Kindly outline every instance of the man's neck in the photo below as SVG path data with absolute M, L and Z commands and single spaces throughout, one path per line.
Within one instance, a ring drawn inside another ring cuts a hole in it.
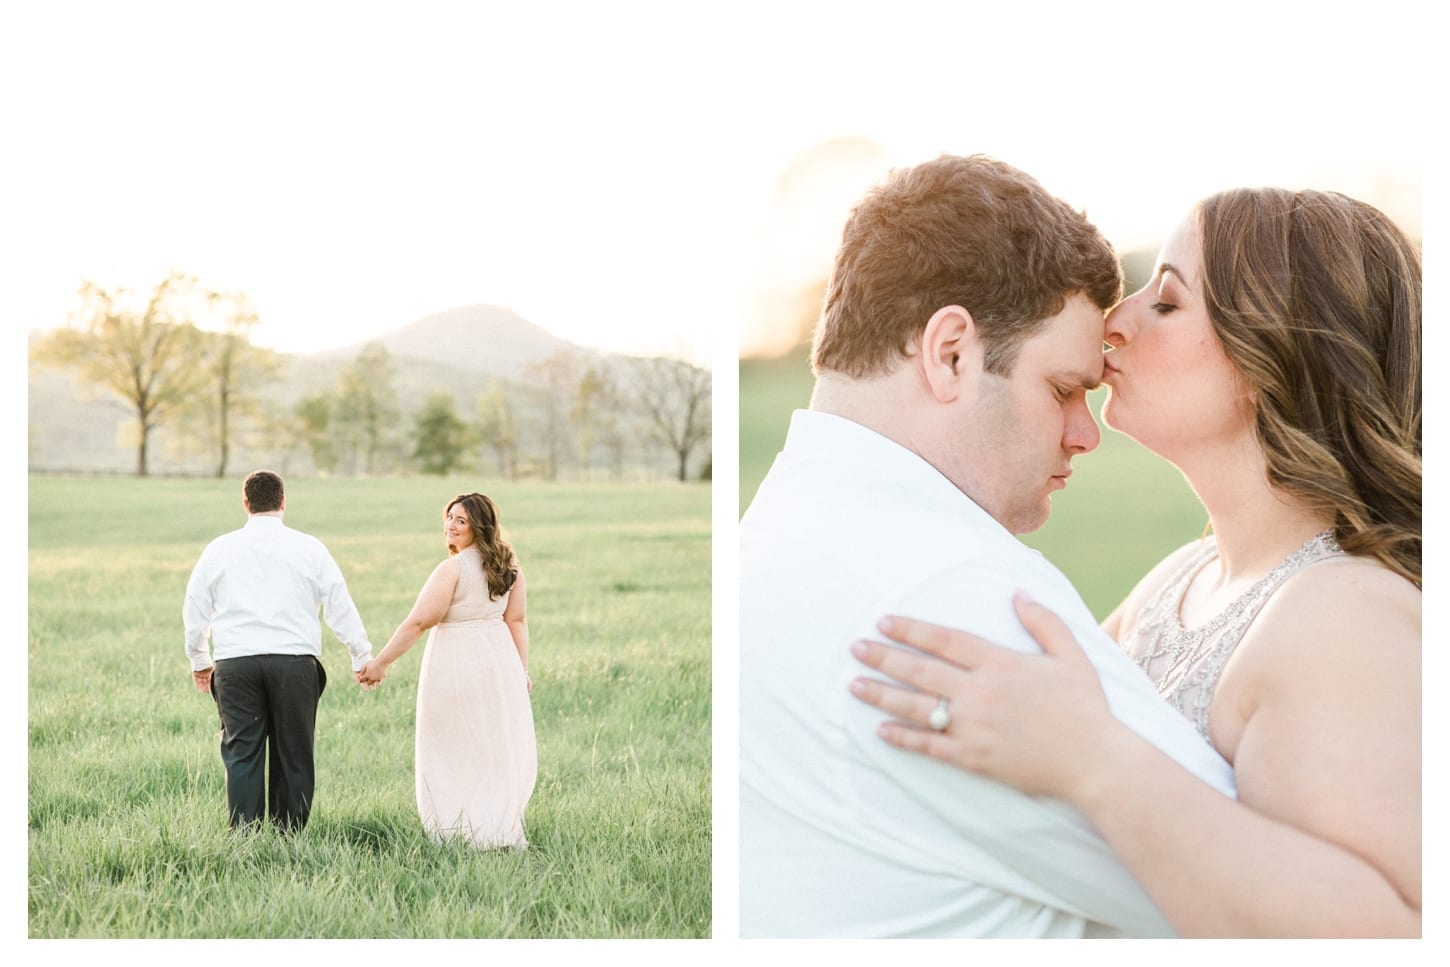
M 915 451 L 903 438 L 911 435 L 902 432 L 900 415 L 903 411 L 888 377 L 856 379 L 831 373 L 823 373 L 817 378 L 808 408 L 852 421 Z
M 914 405 L 907 397 L 899 372 L 883 376 L 858 379 L 825 372 L 817 378 L 808 409 L 850 420 L 896 443 L 934 466 L 933 449 L 929 444 L 930 434 L 917 417 L 922 406 L 919 402 Z
M 980 470 L 965 453 L 959 427 L 956 435 L 942 424 L 943 408 L 920 391 L 913 372 L 905 367 L 900 367 L 885 376 L 856 379 L 827 372 L 818 377 L 809 406 L 811 410 L 845 418 L 877 433 L 909 451 L 927 463 L 988 514 L 992 513 L 973 485 Z
M 278 520 L 282 520 L 284 515 L 284 511 L 280 509 L 272 511 L 250 513 L 248 518 L 274 518 Z

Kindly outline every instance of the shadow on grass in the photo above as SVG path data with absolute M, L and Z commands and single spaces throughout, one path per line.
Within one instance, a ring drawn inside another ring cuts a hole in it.
M 375 854 L 391 853 L 428 844 L 426 838 L 413 819 L 404 820 L 392 815 L 373 816 L 313 821 L 310 832 L 319 838 L 337 842 Z

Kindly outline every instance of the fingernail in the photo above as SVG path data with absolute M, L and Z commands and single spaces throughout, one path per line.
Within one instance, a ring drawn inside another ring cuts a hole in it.
M 868 653 L 868 643 L 862 640 L 857 640 L 850 645 L 850 649 L 853 655 L 859 658 L 865 658 Z
M 1019 589 L 1014 592 L 1014 600 L 1023 603 L 1032 604 L 1036 603 L 1035 599 L 1024 589 Z
M 894 630 L 895 622 L 890 615 L 879 618 L 876 624 L 877 628 L 884 633 L 889 634 Z
M 866 689 L 865 684 L 861 679 L 855 679 L 849 683 L 849 690 L 855 695 L 859 696 L 864 694 Z

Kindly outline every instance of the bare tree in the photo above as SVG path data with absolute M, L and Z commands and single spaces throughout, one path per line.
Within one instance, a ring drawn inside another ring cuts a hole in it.
M 79 290 L 80 305 L 65 327 L 51 334 L 37 345 L 36 361 L 78 369 L 84 378 L 116 393 L 132 408 L 138 427 L 136 474 L 148 476 L 148 447 L 152 432 L 174 411 L 195 398 L 203 386 L 202 340 L 193 319 L 205 304 L 205 294 L 193 278 L 175 272 L 164 279 L 146 297 L 125 288 L 108 289 L 86 280 Z
M 534 363 L 529 368 L 530 374 L 541 384 L 540 389 L 543 395 L 543 440 L 546 458 L 545 475 L 547 479 L 556 479 L 566 450 L 569 425 L 567 415 L 577 383 L 580 364 L 577 355 L 569 349 L 560 349 L 548 358 Z
M 645 418 L 649 437 L 667 447 L 677 460 L 678 480 L 687 481 L 689 460 L 696 448 L 703 444 L 708 448 L 711 432 L 711 372 L 678 359 L 656 357 L 637 360 L 632 367 L 634 396 Z

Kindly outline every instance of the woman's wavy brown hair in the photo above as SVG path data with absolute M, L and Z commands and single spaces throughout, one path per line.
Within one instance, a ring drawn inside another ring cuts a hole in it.
M 510 590 L 516 581 L 518 570 L 514 554 L 509 544 L 502 538 L 496 506 L 490 498 L 477 492 L 456 496 L 445 507 L 445 517 L 456 506 L 461 504 L 467 517 L 475 546 L 479 549 L 491 599 L 496 599 Z M 456 554 L 457 550 L 450 545 L 450 554 Z
M 1347 553 L 1374 557 L 1419 586 L 1422 580 L 1421 331 L 1421 257 L 1418 247 L 1378 209 L 1337 193 L 1266 188 L 1232 190 L 1209 197 L 1197 206 L 1207 311 L 1227 355 L 1254 387 L 1257 437 L 1265 453 L 1270 483 L 1308 508 L 1333 518 L 1336 540 Z

